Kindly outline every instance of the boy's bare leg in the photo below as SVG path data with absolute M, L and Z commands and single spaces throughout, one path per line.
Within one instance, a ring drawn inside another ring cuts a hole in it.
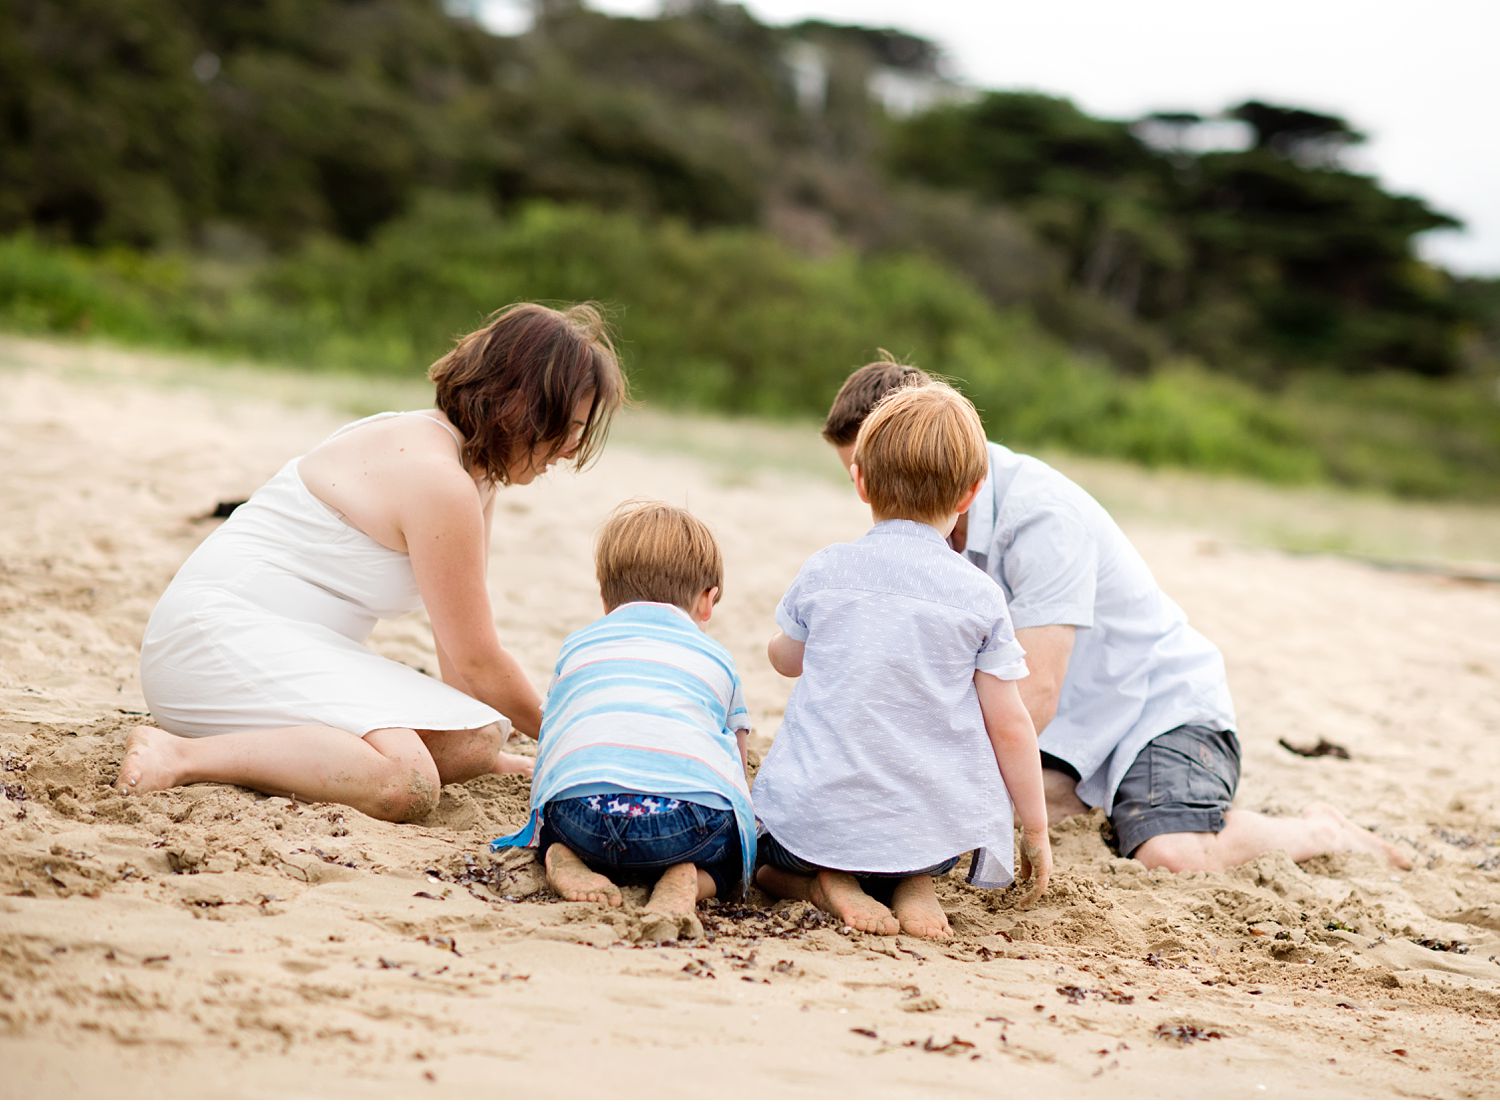
M 814 876 L 801 875 L 771 866 L 767 865 L 759 868 L 755 873 L 754 880 L 759 887 L 776 898 L 812 902 L 811 888 L 814 881 Z
M 930 939 L 948 939 L 954 935 L 936 896 L 933 875 L 918 875 L 903 879 L 895 885 L 891 907 L 902 932 L 914 937 Z
M 554 843 L 548 848 L 545 858 L 545 873 L 549 884 L 564 900 L 578 902 L 591 902 L 619 908 L 624 902 L 618 887 L 606 877 L 592 870 L 570 849 L 560 843 Z
M 697 916 L 696 907 L 698 902 L 715 895 L 716 887 L 711 876 L 690 862 L 668 867 L 659 878 L 643 911 L 642 939 L 649 941 L 661 942 L 703 937 L 703 927 Z
M 1042 771 L 1044 791 L 1049 824 L 1053 824 L 1068 817 L 1088 812 L 1090 807 L 1081 801 L 1076 792 L 1077 781 L 1060 771 L 1044 767 Z
M 1168 833 L 1146 840 L 1133 857 L 1148 867 L 1164 867 L 1172 871 L 1223 871 L 1275 850 L 1285 851 L 1296 863 L 1326 854 L 1351 853 L 1373 855 L 1402 870 L 1411 868 L 1411 859 L 1396 846 L 1352 822 L 1331 806 L 1316 804 L 1308 807 L 1301 817 L 1273 817 L 1240 808 L 1226 812 L 1224 829 L 1217 833 Z
M 330 726 L 314 725 L 245 731 L 198 738 L 179 737 L 154 726 L 140 725 L 130 731 L 116 787 L 127 796 L 199 782 L 225 783 L 314 802 L 339 802 L 382 820 L 411 821 L 426 815 L 437 803 L 439 792 L 438 770 L 417 732 L 404 728 L 376 729 L 361 737 Z
M 821 869 L 809 888 L 809 899 L 821 909 L 840 918 L 844 924 L 861 931 L 879 935 L 897 935 L 902 927 L 890 909 L 864 892 L 858 881 L 851 873 Z
M 532 774 L 534 758 L 503 750 L 504 739 L 498 723 L 475 729 L 449 731 L 441 730 L 417 730 L 431 753 L 443 784 L 462 782 L 486 774 Z
M 648 913 L 658 913 L 669 917 L 692 916 L 698 902 L 716 896 L 716 886 L 711 876 L 691 863 L 683 863 L 667 868 L 659 878 L 644 909 Z

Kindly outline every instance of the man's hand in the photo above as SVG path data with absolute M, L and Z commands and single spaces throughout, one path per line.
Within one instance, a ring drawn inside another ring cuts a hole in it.
M 1021 882 L 1031 881 L 1030 892 L 1018 903 L 1021 908 L 1029 908 L 1047 891 L 1052 869 L 1052 855 L 1047 827 L 1043 826 L 1040 830 L 1027 827 L 1022 827 L 1020 841 L 1020 868 L 1017 879 Z

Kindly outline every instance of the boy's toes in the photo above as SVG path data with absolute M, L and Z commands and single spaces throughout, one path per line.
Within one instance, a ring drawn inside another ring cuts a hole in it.
M 844 923 L 860 931 L 876 935 L 889 936 L 898 935 L 901 929 L 899 921 L 888 912 L 882 914 L 871 911 L 869 914 L 852 912 L 844 916 Z
M 945 916 L 940 915 L 936 918 L 926 917 L 906 917 L 898 919 L 901 932 L 913 937 L 934 940 L 942 940 L 951 939 L 954 934 Z

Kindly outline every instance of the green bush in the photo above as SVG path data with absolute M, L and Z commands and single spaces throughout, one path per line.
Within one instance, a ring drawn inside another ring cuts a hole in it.
M 992 437 L 1023 449 L 1051 447 L 1293 483 L 1326 479 L 1413 496 L 1500 499 L 1500 403 L 1471 384 L 1439 383 L 1391 373 L 1354 378 L 1306 374 L 1275 394 L 1190 364 L 1164 365 L 1144 376 L 1123 377 L 1101 360 L 1081 357 L 1047 335 L 1023 309 L 997 311 L 970 282 L 917 254 L 804 258 L 764 234 L 746 230 L 712 230 L 538 202 L 499 217 L 482 200 L 432 195 L 359 246 L 329 239 L 310 241 L 293 254 L 254 264 L 56 247 L 23 236 L 0 242 L 0 327 L 26 331 L 110 337 L 137 344 L 203 350 L 293 365 L 416 375 L 495 307 L 519 300 L 602 302 L 609 311 L 638 397 L 659 405 L 762 416 L 821 415 L 844 376 L 882 347 L 949 377 L 976 401 Z

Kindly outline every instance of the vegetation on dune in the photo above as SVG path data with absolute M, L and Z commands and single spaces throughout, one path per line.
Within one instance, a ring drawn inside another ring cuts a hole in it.
M 1291 481 L 1328 480 L 1416 495 L 1500 498 L 1500 282 L 1453 277 L 1415 257 L 1413 238 L 1453 220 L 1343 165 L 1361 135 L 1341 118 L 1249 101 L 1217 121 L 1166 111 L 1133 123 L 1094 119 L 1055 97 L 1000 93 L 969 96 L 945 83 L 933 44 L 898 31 L 829 25 L 762 26 L 738 7 L 700 0 L 659 19 L 613 19 L 566 0 L 547 0 L 528 34 L 499 38 L 431 0 L 340 0 L 247 6 L 188 0 L 19 0 L 0 14 L 0 326 L 222 352 L 299 365 L 413 372 L 494 307 L 516 299 L 599 300 L 612 307 L 639 395 L 654 402 L 734 413 L 818 414 L 845 373 L 884 346 L 960 382 L 982 408 L 993 436 L 1022 447 L 1056 447 Z M 1240 145 L 1203 145 L 1211 129 L 1235 126 Z M 889 109 L 891 81 L 918 101 Z

